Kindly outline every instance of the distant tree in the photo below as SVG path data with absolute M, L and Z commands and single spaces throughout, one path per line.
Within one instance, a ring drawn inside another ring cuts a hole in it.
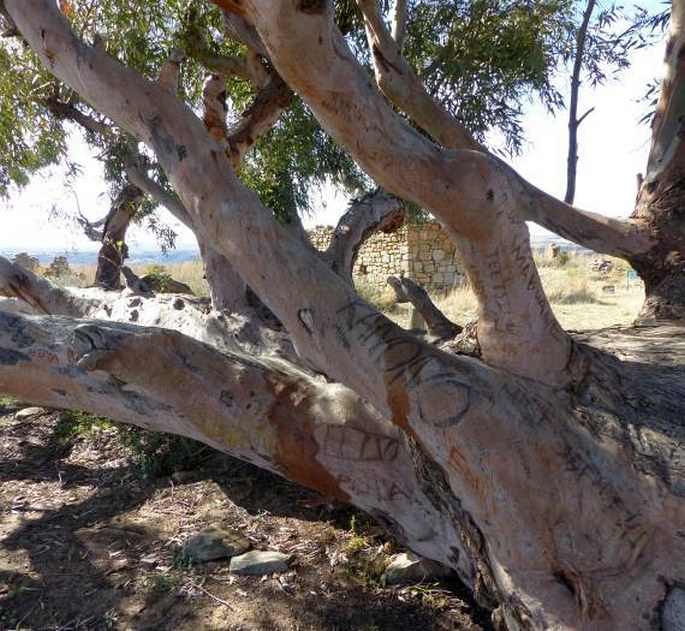
M 61 256 L 55 256 L 53 260 L 45 271 L 45 276 L 56 278 L 67 276 L 71 271 L 67 256 L 59 255 Z
M 39 261 L 38 257 L 30 255 L 26 252 L 22 252 L 17 254 L 12 257 L 12 262 L 17 265 L 23 267 L 32 272 L 36 272 L 39 267 Z
M 604 8 L 596 0 L 586 0 L 579 8 L 578 25 L 569 58 L 572 62 L 568 115 L 569 140 L 567 158 L 567 182 L 564 202 L 573 205 L 576 189 L 578 154 L 578 130 L 583 121 L 594 111 L 594 106 L 579 115 L 578 108 L 582 82 L 594 87 L 605 82 L 608 73 L 626 70 L 630 65 L 630 53 L 653 42 L 654 38 L 662 36 L 669 11 L 662 11 L 655 14 L 635 5 L 629 12 L 624 6 L 612 4 Z

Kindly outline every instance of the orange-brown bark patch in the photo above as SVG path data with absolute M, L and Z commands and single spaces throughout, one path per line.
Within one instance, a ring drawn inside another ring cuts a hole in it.
M 351 501 L 349 495 L 340 488 L 339 481 L 316 459 L 320 447 L 314 436 L 314 425 L 312 420 L 297 407 L 305 403 L 307 395 L 295 384 L 284 386 L 280 384 L 274 384 L 276 399 L 268 414 L 269 419 L 277 429 L 278 440 L 272 457 L 281 466 L 283 475 L 293 481 L 318 491 L 329 498 L 345 502 Z
M 387 402 L 392 414 L 391 419 L 393 423 L 404 431 L 415 440 L 420 443 L 421 442 L 408 421 L 410 406 L 409 398 L 403 380 L 398 380 L 387 384 Z
M 456 472 L 460 476 L 473 492 L 479 501 L 481 505 L 485 506 L 487 500 L 487 496 L 485 484 L 481 477 L 472 470 L 464 456 L 457 447 L 453 446 L 450 450 L 449 459 L 449 463 Z

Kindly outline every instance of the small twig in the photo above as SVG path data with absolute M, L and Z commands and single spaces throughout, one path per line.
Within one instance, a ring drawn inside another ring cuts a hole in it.
M 234 608 L 226 601 L 216 596 L 207 590 L 203 587 L 191 581 L 190 584 L 193 588 L 195 588 L 199 590 L 216 602 L 223 605 L 227 607 L 231 610 Z
M 595 109 L 595 107 L 590 107 L 577 121 L 577 126 L 581 126 L 579 125 L 584 121 L 586 117 L 592 113 Z

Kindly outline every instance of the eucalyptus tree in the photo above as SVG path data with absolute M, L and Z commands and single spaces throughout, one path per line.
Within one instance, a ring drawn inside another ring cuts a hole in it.
M 221 75 L 204 82 L 202 108 L 190 106 L 178 87 L 184 76 L 176 54 L 149 73 L 111 55 L 105 40 L 84 42 L 76 28 L 75 3 L 62 3 L 62 14 L 52 0 L 4 0 L 0 5 L 9 23 L 54 76 L 99 117 L 145 145 L 138 153 L 157 165 L 169 187 L 150 177 L 144 160 L 127 169 L 189 224 L 221 272 L 211 276 L 214 310 L 191 298 L 62 290 L 5 260 L 0 260 L 0 283 L 5 294 L 28 301 L 41 316 L 0 314 L 0 390 L 40 404 L 84 409 L 140 426 L 189 436 L 366 510 L 409 547 L 454 569 L 503 629 L 682 629 L 685 624 L 685 367 L 685 224 L 682 208 L 684 67 L 683 0 L 673 0 L 666 75 L 654 123 L 651 155 L 633 216 L 624 222 L 577 209 L 547 195 L 513 171 L 461 123 L 455 95 L 421 78 L 426 64 L 411 64 L 412 12 L 393 16 L 390 29 L 376 1 L 359 0 L 367 47 L 351 30 L 349 9 L 323 0 L 219 0 L 221 32 L 244 42 L 261 75 L 287 86 L 361 170 L 386 190 L 434 213 L 459 247 L 480 307 L 475 327 L 440 326 L 444 336 L 431 342 L 399 327 L 358 296 L 350 284 L 349 265 L 359 240 L 388 216 L 378 208 L 397 205 L 397 198 L 382 193 L 358 200 L 322 256 L 310 246 L 297 221 L 280 220 L 240 176 L 245 160 L 225 115 Z M 571 335 L 555 319 L 541 285 L 530 248 L 527 221 L 533 221 L 591 249 L 627 259 L 645 280 L 646 299 L 638 327 Z M 270 311 L 243 299 L 248 284 Z M 199 33 L 221 35 L 196 17 Z M 236 122 L 250 128 L 249 115 Z
M 605 83 L 610 75 L 616 76 L 630 67 L 630 53 L 648 45 L 662 36 L 668 19 L 668 10 L 653 12 L 636 5 L 628 9 L 621 5 L 605 4 L 596 0 L 587 0 L 576 8 L 577 26 L 568 57 L 572 64 L 568 105 L 568 120 L 569 140 L 568 144 L 566 190 L 564 198 L 565 203 L 573 204 L 576 190 L 578 154 L 578 134 L 580 125 L 596 108 L 590 107 L 579 115 L 579 105 L 582 83 L 593 87 Z
M 374 186 L 372 181 L 319 125 L 309 109 L 262 60 L 268 58 L 260 45 L 240 32 L 225 33 L 220 12 L 196 0 L 181 0 L 135 9 L 115 0 L 100 2 L 62 0 L 61 5 L 80 37 L 105 47 L 106 51 L 150 78 L 159 74 L 162 64 L 172 59 L 178 64 L 166 63 L 166 72 L 180 72 L 179 94 L 192 108 L 202 109 L 204 81 L 212 73 L 221 79 L 207 87 L 225 96 L 229 122 L 241 179 L 260 194 L 263 201 L 283 221 L 294 221 L 309 208 L 312 192 L 331 182 L 355 197 Z M 0 54 L 0 105 L 4 112 L 0 141 L 7 147 L 0 156 L 0 195 L 12 184 L 23 186 L 36 171 L 61 159 L 66 162 L 67 174 L 77 175 L 79 166 L 67 152 L 75 125 L 103 161 L 112 204 L 104 218 L 93 222 L 78 214 L 76 219 L 90 238 L 102 242 L 95 283 L 110 289 L 119 288 L 119 271 L 127 254 L 125 237 L 130 221 L 143 221 L 156 232 L 162 247 L 173 247 L 174 234 L 157 221 L 153 210 L 168 201 L 169 185 L 151 155 L 140 155 L 135 140 L 84 102 L 76 92 L 46 71 L 27 48 L 20 45 L 7 29 Z M 519 148 L 522 133 L 518 121 L 522 98 L 535 94 L 554 107 L 560 100 L 548 83 L 560 58 L 556 42 L 565 37 L 568 26 L 559 2 L 513 3 L 506 9 L 491 0 L 468 3 L 410 4 L 410 56 L 416 65 L 426 65 L 427 51 L 437 51 L 431 23 L 441 25 L 442 51 L 425 70 L 436 93 L 451 107 L 461 102 L 460 119 L 481 136 L 489 129 L 500 129 L 509 148 Z M 338 4 L 337 13 L 342 29 L 364 63 L 369 63 L 361 15 L 350 0 Z M 462 60 L 468 64 L 469 72 L 460 71 L 449 60 L 455 45 L 460 47 Z M 495 46 L 473 46 L 483 40 L 483 29 L 502 39 Z M 480 66 L 480 73 L 469 71 Z

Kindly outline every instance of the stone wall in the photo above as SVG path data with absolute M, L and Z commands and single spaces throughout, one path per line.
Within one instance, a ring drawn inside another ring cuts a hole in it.
M 461 279 L 462 269 L 461 260 L 455 246 L 437 221 L 429 221 L 421 224 L 405 225 L 393 234 L 376 233 L 361 247 L 353 273 L 354 280 L 366 282 L 382 287 L 386 285 L 386 277 L 404 275 L 414 280 L 425 289 L 433 291 L 445 291 L 458 284 Z M 318 226 L 308 232 L 309 237 L 315 247 L 323 252 L 328 246 L 333 230 L 330 226 Z

